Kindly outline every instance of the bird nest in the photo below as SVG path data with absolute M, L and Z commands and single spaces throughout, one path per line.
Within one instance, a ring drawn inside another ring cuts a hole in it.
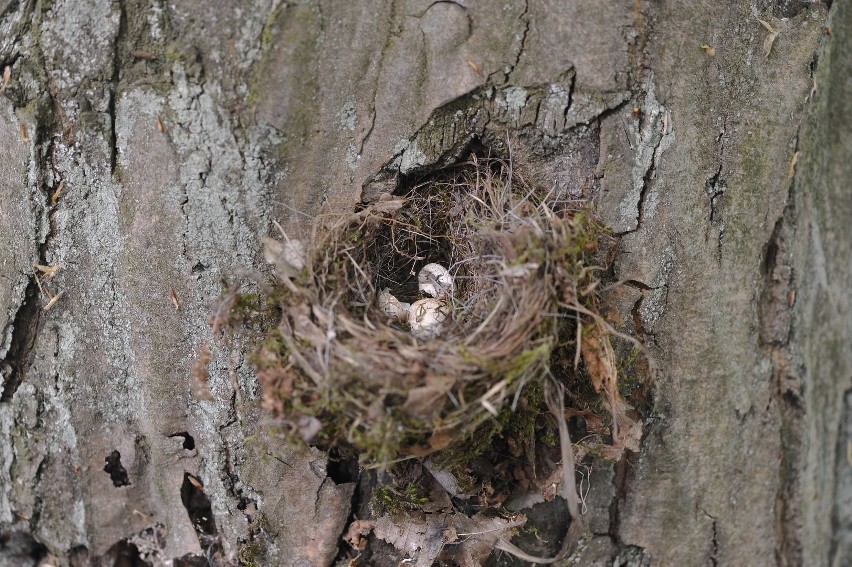
M 385 467 L 399 459 L 465 447 L 498 433 L 523 408 L 531 407 L 527 397 L 537 393 L 536 405 L 542 406 L 544 380 L 548 378 L 554 352 L 579 361 L 581 320 L 597 320 L 595 304 L 596 270 L 591 261 L 602 231 L 587 213 L 578 210 L 554 192 L 532 185 L 503 161 L 472 159 L 437 178 L 412 188 L 402 196 L 388 196 L 349 215 L 318 218 L 309 247 L 294 239 L 267 240 L 266 257 L 275 267 L 281 282 L 277 296 L 283 316 L 258 358 L 264 405 L 293 436 L 322 447 L 359 455 L 364 464 Z M 424 303 L 438 320 L 421 328 Z M 429 276 L 423 266 L 444 267 L 447 273 Z

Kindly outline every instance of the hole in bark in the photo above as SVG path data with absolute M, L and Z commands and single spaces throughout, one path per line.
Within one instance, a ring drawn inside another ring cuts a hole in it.
M 36 565 L 47 556 L 48 552 L 47 548 L 42 544 L 34 539 L 31 535 L 20 531 L 15 531 L 11 532 L 0 532 L 0 558 L 9 562 L 2 565 L 12 565 L 16 564 L 23 565 Z
M 100 562 L 96 562 L 95 565 L 110 565 L 113 567 L 152 567 L 151 563 L 146 561 L 140 557 L 140 550 L 136 545 L 126 540 L 121 540 L 113 545 L 101 559 Z
M 195 442 L 193 436 L 188 433 L 184 431 L 172 434 L 168 437 L 181 437 L 183 440 L 182 447 L 187 450 L 195 450 Z
M 359 476 L 359 468 L 357 459 L 348 459 L 344 460 L 329 460 L 326 467 L 328 476 L 338 485 L 348 483 L 358 482 Z
M 212 565 L 220 565 L 217 563 L 211 562 L 206 556 L 200 555 L 187 554 L 187 555 L 175 559 L 173 563 L 174 567 L 209 567 Z
M 185 473 L 183 483 L 181 489 L 181 500 L 195 529 L 201 541 L 202 536 L 212 536 L 216 535 L 216 529 L 212 511 L 211 502 L 208 496 L 204 493 L 203 488 L 198 480 L 188 473 Z
M 120 459 L 121 457 L 119 451 L 115 450 L 105 458 L 106 465 L 103 470 L 110 475 L 111 480 L 115 487 L 129 486 L 130 484 L 129 478 L 126 470 L 121 463 Z
M 33 278 L 26 288 L 22 304 L 15 315 L 12 326 L 11 342 L 5 358 L 6 362 L 3 369 L 4 379 L 0 378 L 0 384 L 3 388 L 0 402 L 10 402 L 21 383 L 28 368 L 39 322 L 41 310 L 38 298 L 38 288 Z
M 764 263 L 764 274 L 770 275 L 774 269 L 776 264 L 778 251 L 779 249 L 774 237 L 773 237 L 772 241 L 767 245 Z
M 69 563 L 70 567 L 83 567 L 91 565 L 90 556 L 88 548 L 83 545 L 72 547 L 69 553 Z
M 773 12 L 777 17 L 790 18 L 794 17 L 806 9 L 811 2 L 810 0 L 775 0 L 775 4 Z M 830 9 L 830 1 L 826 7 Z

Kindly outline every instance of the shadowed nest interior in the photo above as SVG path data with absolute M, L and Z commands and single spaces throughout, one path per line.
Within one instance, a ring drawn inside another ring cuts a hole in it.
M 588 327 L 598 319 L 595 290 L 598 280 L 591 259 L 604 232 L 590 217 L 555 192 L 529 183 L 506 162 L 474 158 L 396 196 L 388 196 L 350 215 L 318 218 L 308 249 L 286 236 L 266 254 L 276 265 L 281 282 L 277 294 L 283 317 L 257 358 L 265 408 L 297 438 L 348 456 L 359 455 L 362 463 L 383 468 L 401 458 L 433 454 L 471 458 L 506 427 L 523 428 L 532 436 L 536 417 L 542 414 L 545 378 L 552 377 L 551 362 L 556 353 L 577 365 L 583 319 Z M 443 299 L 446 321 L 437 337 L 417 338 L 404 320 L 391 317 L 379 304 L 380 292 L 387 291 L 404 303 L 418 300 L 417 273 L 427 262 L 445 265 L 454 279 L 453 292 Z

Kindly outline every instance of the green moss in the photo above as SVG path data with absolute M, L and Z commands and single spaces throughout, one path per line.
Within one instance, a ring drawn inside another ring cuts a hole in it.
M 259 567 L 263 564 L 258 560 L 265 550 L 265 546 L 258 542 L 246 542 L 239 547 L 238 554 L 238 559 L 241 566 L 248 567 Z
M 543 429 L 543 433 L 539 437 L 539 441 L 546 445 L 550 447 L 557 447 L 559 444 L 559 437 L 558 432 L 555 427 L 547 426 Z
M 422 490 L 419 486 L 409 483 L 403 486 L 388 485 L 375 488 L 372 494 L 370 505 L 372 511 L 374 515 L 379 516 L 386 514 L 395 515 L 409 511 L 417 510 L 430 502 L 429 498 L 423 494 Z
M 267 550 L 266 537 L 270 530 L 270 524 L 268 519 L 262 512 L 257 512 L 254 517 L 249 522 L 248 529 L 249 539 L 241 544 L 238 549 L 238 560 L 240 565 L 246 567 L 258 567 L 267 564 L 266 557 Z
M 637 364 L 642 360 L 641 351 L 636 347 L 628 349 L 616 349 L 616 366 L 618 374 L 618 389 L 620 394 L 625 397 L 630 397 L 633 392 L 644 385 L 644 379 Z

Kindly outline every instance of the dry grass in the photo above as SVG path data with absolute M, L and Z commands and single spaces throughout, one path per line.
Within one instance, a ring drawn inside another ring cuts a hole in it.
M 551 357 L 557 348 L 578 353 L 582 318 L 588 322 L 598 318 L 595 304 L 596 268 L 589 263 L 602 231 L 585 212 L 574 210 L 547 191 L 530 185 L 504 162 L 470 160 L 441 178 L 413 188 L 407 195 L 386 199 L 347 216 L 318 219 L 303 270 L 279 270 L 281 322 L 259 357 L 259 374 L 264 387 L 264 406 L 293 433 L 314 444 L 357 452 L 364 464 L 385 467 L 399 458 L 427 455 L 471 438 L 482 424 L 515 410 L 524 389 L 549 377 Z M 403 302 L 417 300 L 416 271 L 430 261 L 448 266 L 457 283 L 448 301 L 452 321 L 436 339 L 420 340 L 378 308 L 377 295 L 386 287 Z

